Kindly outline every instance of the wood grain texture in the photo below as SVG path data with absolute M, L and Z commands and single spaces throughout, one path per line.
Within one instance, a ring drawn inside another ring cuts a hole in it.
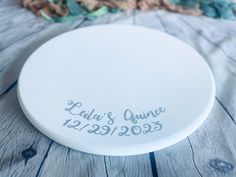
M 192 17 L 160 11 L 153 11 L 145 12 L 133 11 L 125 13 L 110 14 L 92 21 L 86 20 L 82 17 L 76 21 L 69 23 L 56 24 L 48 22 L 41 18 L 36 17 L 26 10 L 21 8 L 15 0 L 0 0 L 0 7 L 0 129 L 0 177 L 7 177 L 11 176 L 22 177 L 50 177 L 54 176 L 59 177 L 75 177 L 75 176 L 86 177 L 174 177 L 178 176 L 183 177 L 194 177 L 223 176 L 232 177 L 236 176 L 235 163 L 236 165 L 236 130 L 235 126 L 236 106 L 236 51 L 234 50 L 236 42 L 235 34 L 236 32 L 236 22 L 215 20 L 203 17 Z M 204 57 L 211 68 L 215 77 L 217 88 L 217 94 L 214 108 L 206 122 L 197 131 L 187 138 L 177 144 L 163 150 L 156 152 L 137 156 L 119 157 L 98 156 L 84 153 L 73 150 L 60 145 L 46 137 L 36 130 L 28 121 L 22 112 L 18 103 L 16 95 L 16 86 L 19 73 L 22 66 L 30 54 L 38 47 L 46 41 L 57 35 L 67 31 L 86 26 L 102 24 L 108 23 L 113 23 L 137 25 L 144 26 L 162 31 L 174 36 L 184 41 L 193 47 Z
M 236 172 L 234 168 L 235 160 L 235 153 L 236 147 L 234 138 L 235 130 L 235 124 L 234 120 L 235 106 L 234 102 L 235 100 L 235 62 L 233 58 L 233 53 L 228 52 L 220 45 L 220 41 L 225 42 L 229 38 L 223 34 L 221 38 L 217 35 L 217 39 L 214 38 L 214 33 L 209 32 L 209 28 L 215 32 L 219 29 L 213 25 L 211 27 L 207 27 L 209 23 L 208 20 L 214 22 L 216 21 L 207 19 L 207 23 L 199 18 L 193 17 L 185 17 L 178 15 L 168 14 L 164 12 L 157 12 L 157 17 L 161 22 L 164 31 L 183 40 L 193 46 L 201 54 L 202 54 L 210 66 L 215 77 L 217 88 L 216 100 L 214 109 L 209 117 L 202 127 L 201 127 L 193 134 L 181 143 L 156 153 L 158 158 L 158 162 L 174 164 L 172 168 L 165 169 L 167 168 L 164 164 L 164 171 L 169 172 L 169 176 L 188 176 L 189 172 L 194 176 L 235 176 Z M 156 163 L 159 170 L 163 175 L 163 165 L 157 165 L 160 163 Z M 230 28 L 226 28 L 225 33 L 233 32 Z M 186 162 L 184 163 L 173 163 L 173 159 L 177 162 Z M 220 21 L 215 24 L 224 23 L 230 23 Z M 218 32 L 219 33 L 223 33 L 221 27 Z M 229 52 L 232 47 L 228 46 L 227 49 Z M 235 23 L 230 22 L 231 26 L 235 26 Z M 165 18 L 160 18 L 164 15 L 165 13 Z M 199 40 L 197 42 L 191 39 Z M 231 40 L 233 45 L 234 40 Z

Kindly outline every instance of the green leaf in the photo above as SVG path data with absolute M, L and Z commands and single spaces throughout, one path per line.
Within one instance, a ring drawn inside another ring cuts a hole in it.
M 57 4 L 61 1 L 59 0 L 48 0 L 48 2 L 53 4 Z
M 210 6 L 207 4 L 203 4 L 202 3 L 201 8 L 205 16 L 206 15 L 207 17 L 218 18 L 219 18 L 219 16 L 216 9 L 214 7 Z
M 71 15 L 85 14 L 86 13 L 84 9 L 80 7 L 80 5 L 76 2 L 74 1 L 76 0 L 67 0 L 67 6 Z
M 49 21 L 53 22 L 52 16 L 51 18 L 47 13 L 46 13 L 42 10 L 40 10 L 40 12 L 41 16 L 48 20 Z
M 118 8 L 111 8 L 110 7 L 109 12 L 114 13 L 120 12 L 122 10 Z
M 103 6 L 97 10 L 87 13 L 86 16 L 88 19 L 92 20 L 100 16 L 102 16 L 108 13 L 109 13 L 109 8 L 107 6 Z
M 52 17 L 50 16 L 42 10 L 40 10 L 40 12 L 41 16 L 48 20 L 48 21 L 55 22 L 68 22 L 73 21 L 77 19 L 78 19 L 79 16 L 81 16 L 81 15 L 77 15 L 73 16 L 71 15 L 62 17 L 56 16 L 58 17 Z
M 78 18 L 80 15 L 73 16 L 69 15 L 70 16 L 58 17 L 54 17 L 52 18 L 54 22 L 68 22 L 73 21 L 77 19 L 78 19 Z

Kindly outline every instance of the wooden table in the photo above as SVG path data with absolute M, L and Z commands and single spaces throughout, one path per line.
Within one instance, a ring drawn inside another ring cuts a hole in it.
M 200 17 L 191 17 L 160 11 L 139 12 L 135 11 L 124 13 L 110 14 L 93 21 L 86 20 L 82 17 L 76 21 L 68 23 L 55 24 L 34 16 L 28 11 L 20 7 L 15 0 L 0 0 L 0 158 L 0 177 L 18 176 L 23 177 L 70 177 L 74 176 L 81 177 L 158 177 L 216 177 L 232 177 L 236 176 L 236 125 L 235 121 L 236 107 L 236 21 L 223 21 Z M 213 72 L 217 87 L 217 93 L 213 110 L 205 123 L 193 134 L 179 143 L 163 150 L 138 156 L 118 157 L 101 156 L 88 154 L 73 150 L 56 143 L 42 134 L 30 124 L 22 112 L 17 100 L 16 89 L 18 75 L 23 64 L 34 50 L 52 37 L 67 31 L 85 26 L 106 23 L 114 23 L 140 25 L 166 32 L 184 41 L 196 49 L 206 60 Z

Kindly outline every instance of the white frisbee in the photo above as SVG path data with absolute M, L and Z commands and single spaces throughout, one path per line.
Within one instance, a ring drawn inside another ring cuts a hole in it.
M 23 111 L 32 124 L 44 134 L 57 142 L 74 149 L 90 153 L 104 155 L 135 155 L 158 150 L 174 144 L 188 136 L 204 122 L 213 106 L 215 94 L 215 84 L 211 71 L 202 57 L 194 50 L 183 42 L 162 32 L 142 27 L 115 25 L 103 25 L 83 28 L 63 34 L 45 43 L 32 54 L 24 65 L 19 78 L 18 87 L 18 98 Z

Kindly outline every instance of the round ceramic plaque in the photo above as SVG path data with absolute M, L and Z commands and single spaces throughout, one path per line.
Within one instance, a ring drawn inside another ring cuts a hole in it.
M 171 145 L 185 138 L 200 126 L 207 117 L 213 105 L 215 93 L 215 86 L 211 71 L 201 56 L 189 46 L 177 39 L 161 32 L 141 27 L 114 25 L 103 25 L 101 26 L 87 27 L 63 34 L 51 40 L 40 47 L 32 54 L 25 64 L 20 74 L 18 86 L 18 96 L 21 107 L 31 123 L 43 133 L 57 142 L 77 150 L 102 155 L 132 155 L 145 153 L 161 149 Z

